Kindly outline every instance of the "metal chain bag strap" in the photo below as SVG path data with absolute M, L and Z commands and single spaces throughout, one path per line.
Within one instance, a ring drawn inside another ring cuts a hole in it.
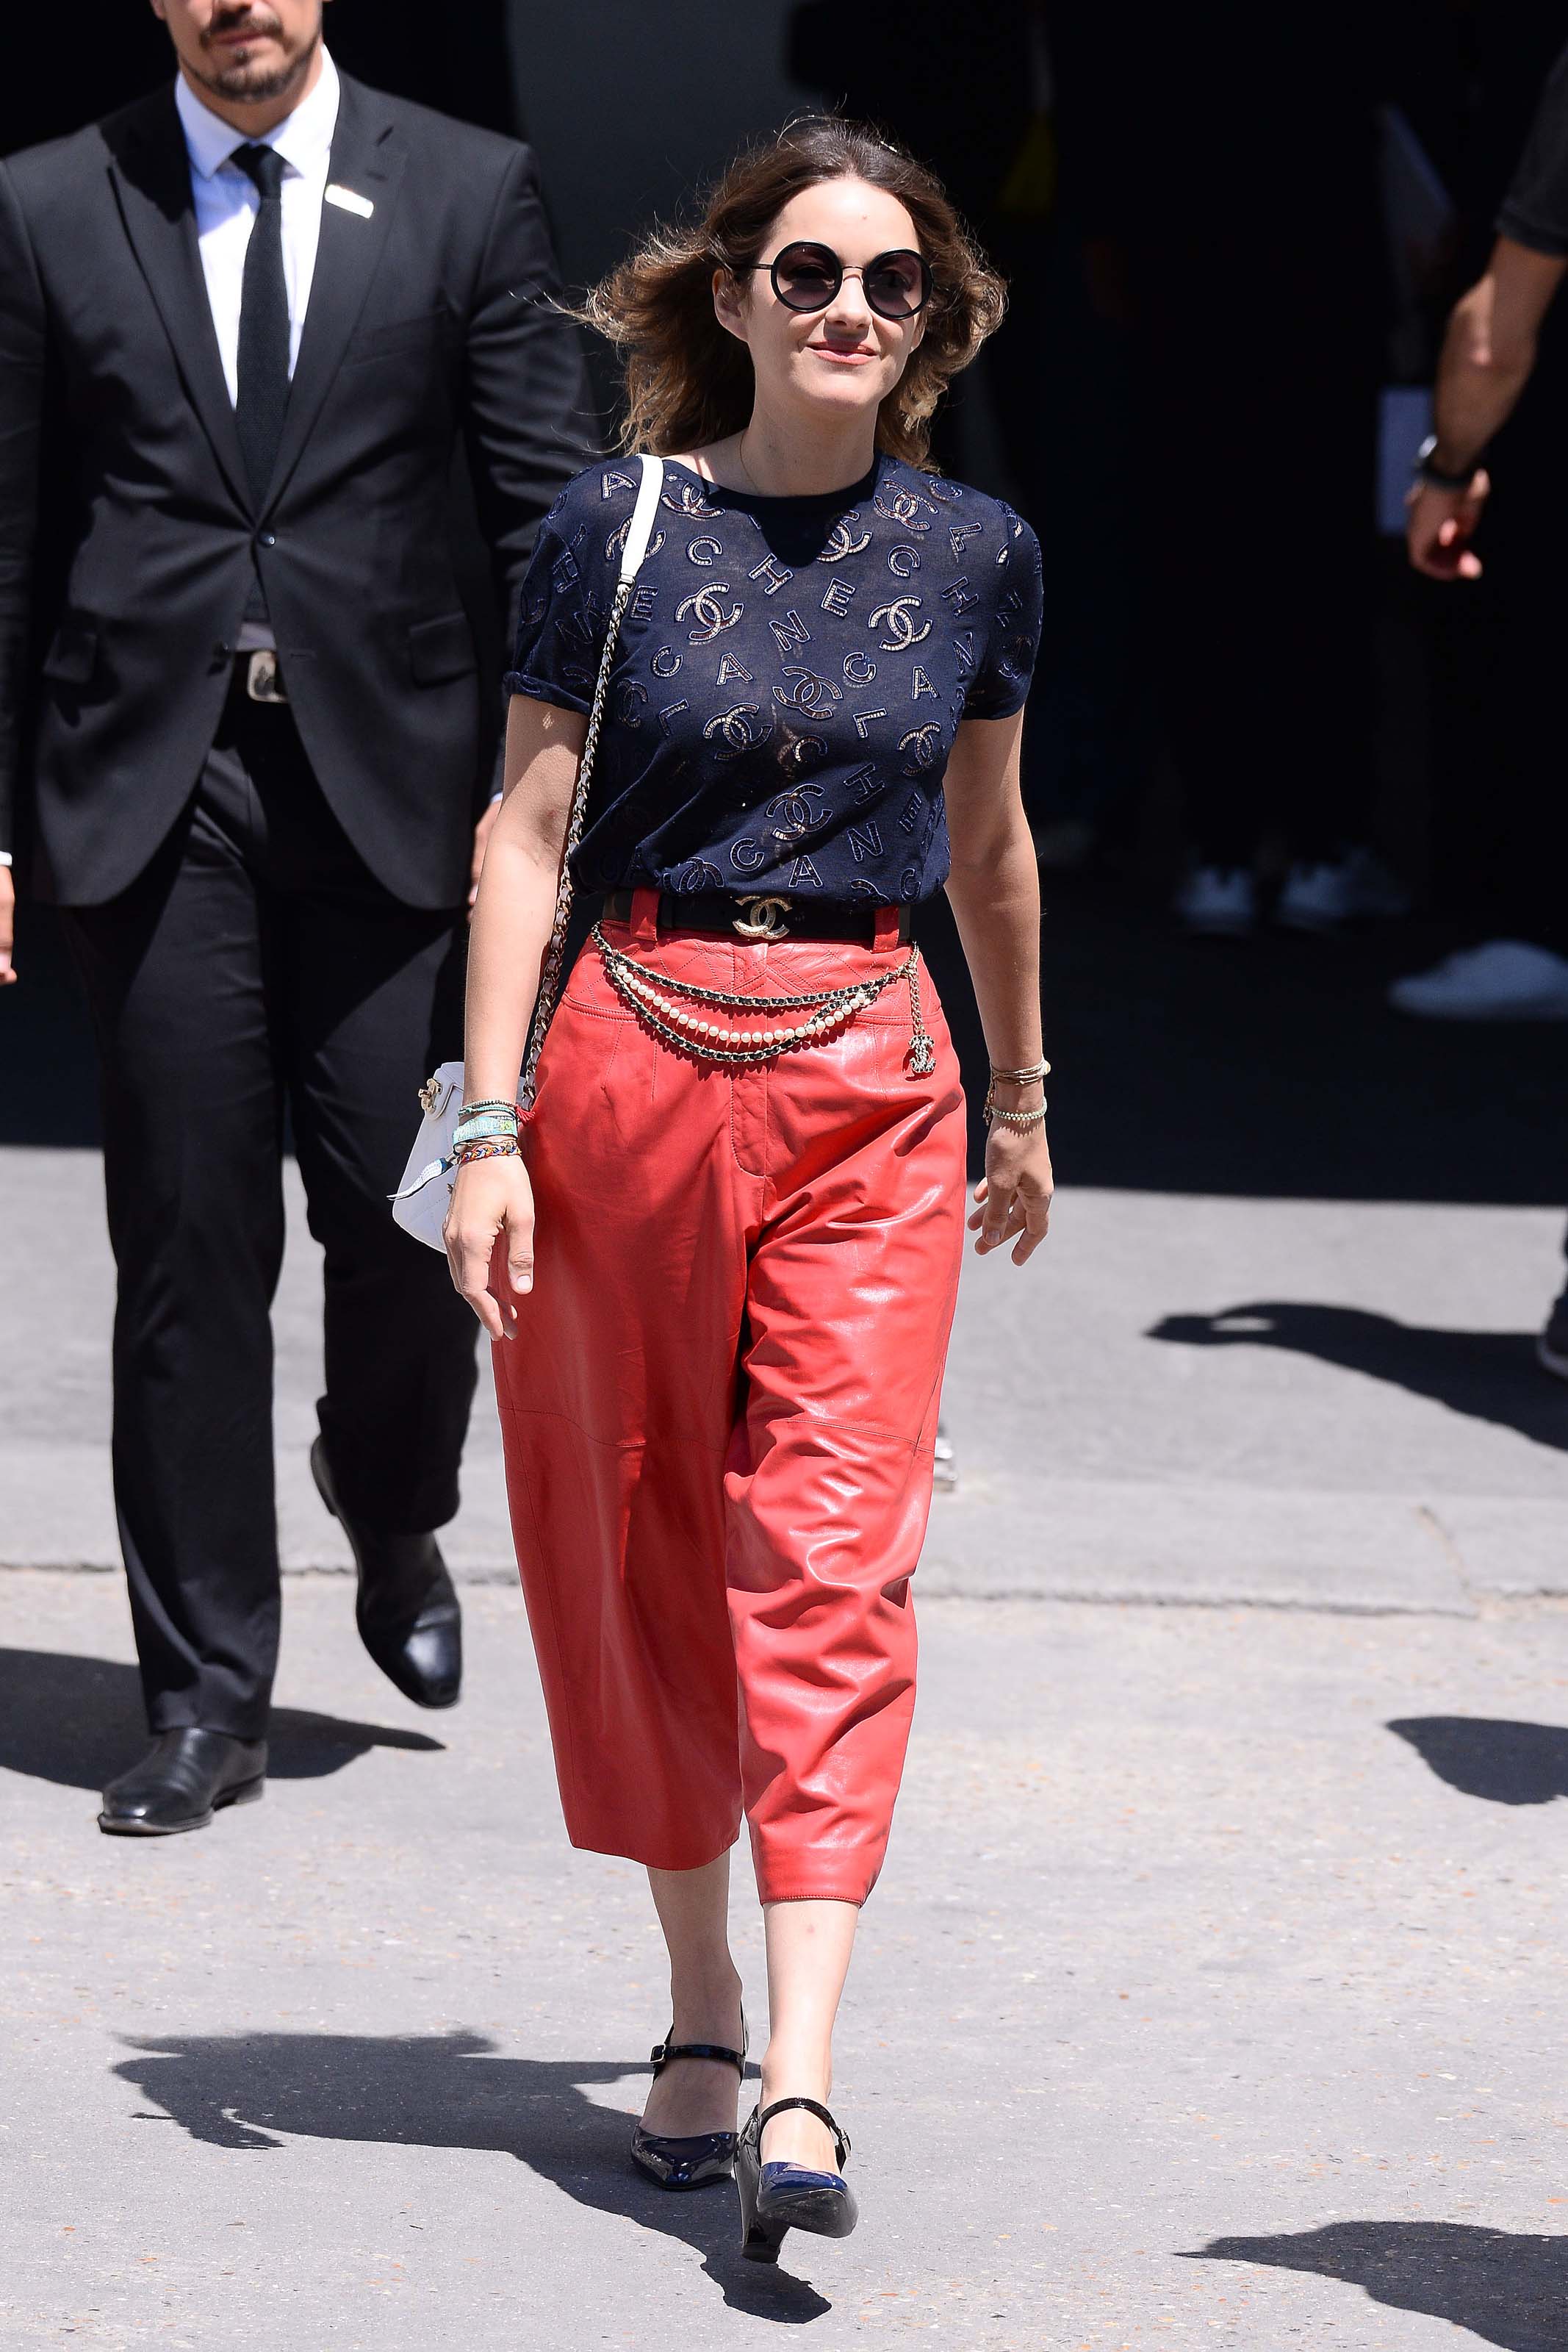
M 581 837 L 618 635 L 652 533 L 664 480 L 663 460 L 644 454 L 640 459 L 642 478 L 626 536 L 588 721 L 564 845 L 556 906 L 518 1086 L 518 1109 L 531 1109 L 539 1055 L 559 992 L 572 900 L 570 861 Z M 391 1196 L 393 1219 L 410 1234 L 435 1249 L 444 1251 L 443 1228 L 450 1202 L 455 1170 L 455 1133 L 462 1102 L 464 1066 L 460 1060 L 444 1063 L 418 1091 L 423 1115 L 399 1191 Z

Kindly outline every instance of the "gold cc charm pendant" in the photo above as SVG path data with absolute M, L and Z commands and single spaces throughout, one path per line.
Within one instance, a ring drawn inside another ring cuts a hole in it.
M 789 935 L 786 919 L 791 904 L 787 898 L 775 896 L 742 898 L 739 903 L 746 913 L 733 919 L 732 928 L 739 936 L 750 940 L 779 940 Z

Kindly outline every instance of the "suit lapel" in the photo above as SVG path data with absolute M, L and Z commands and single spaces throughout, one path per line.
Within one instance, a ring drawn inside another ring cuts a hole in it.
M 334 382 L 358 321 L 387 239 L 404 162 L 403 154 L 389 135 L 392 125 L 371 91 L 344 76 L 330 158 L 328 184 L 343 186 L 373 204 L 371 217 L 324 202 L 316 265 L 276 464 L 264 507 L 277 500 L 303 452 L 319 409 Z
M 181 378 L 238 503 L 247 511 L 251 504 L 198 248 L 188 157 L 171 87 L 136 110 L 120 136 L 111 137 L 110 174 L 127 235 L 167 333 Z

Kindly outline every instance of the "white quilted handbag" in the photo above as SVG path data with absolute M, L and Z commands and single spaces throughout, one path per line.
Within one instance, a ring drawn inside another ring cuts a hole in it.
M 564 845 L 555 915 L 545 957 L 517 1097 L 520 1110 L 531 1108 L 538 1060 L 559 992 L 572 898 L 570 861 L 581 835 L 615 647 L 623 615 L 649 543 L 663 483 L 664 463 L 657 457 L 641 457 L 642 478 L 627 533 L 594 691 Z M 398 1192 L 391 1196 L 392 1218 L 410 1234 L 434 1249 L 444 1250 L 444 1227 L 455 1180 L 454 1137 L 463 1097 L 463 1062 L 444 1062 L 418 1090 L 423 1116 Z

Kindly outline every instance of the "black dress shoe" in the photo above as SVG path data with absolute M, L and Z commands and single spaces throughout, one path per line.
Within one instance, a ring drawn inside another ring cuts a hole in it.
M 460 1693 L 462 1668 L 461 1617 L 457 1597 L 434 1535 L 378 1530 L 353 1522 L 340 1507 L 323 1442 L 319 1435 L 311 1447 L 310 1463 L 315 1483 L 328 1510 L 340 1522 L 354 1556 L 358 1573 L 357 1622 L 362 1643 L 374 1662 L 404 1696 L 424 1707 L 438 1708 L 454 1706 Z
M 146 1757 L 106 1787 L 98 1824 L 105 1833 L 144 1836 L 171 1834 L 206 1827 L 219 1809 L 260 1799 L 264 1790 L 267 1753 L 266 1741 L 251 1741 L 198 1727 L 184 1727 L 160 1734 Z

